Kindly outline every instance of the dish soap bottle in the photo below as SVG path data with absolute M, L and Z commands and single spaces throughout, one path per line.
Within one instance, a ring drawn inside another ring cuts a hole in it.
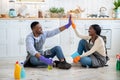
M 23 65 L 25 63 L 21 62 L 21 79 L 24 79 L 26 77 L 26 73 Z
M 20 77 L 21 73 L 20 75 L 21 71 L 21 68 L 18 61 L 17 61 L 15 65 L 14 74 L 14 78 L 18 80 L 20 80 L 21 76 Z

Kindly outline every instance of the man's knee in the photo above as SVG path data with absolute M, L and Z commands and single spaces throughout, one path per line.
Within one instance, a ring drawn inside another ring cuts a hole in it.
M 30 58 L 30 63 L 33 65 L 37 65 L 38 61 L 38 59 L 37 58 L 33 56 L 33 57 Z
M 86 66 L 91 66 L 92 65 L 92 61 L 90 57 L 82 57 L 80 61 L 81 65 Z
M 54 49 L 59 50 L 62 48 L 59 46 L 55 46 Z

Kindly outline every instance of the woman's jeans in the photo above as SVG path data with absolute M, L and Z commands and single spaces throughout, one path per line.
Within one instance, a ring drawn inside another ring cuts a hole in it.
M 81 40 L 80 41 L 78 47 L 77 53 L 78 52 L 81 56 L 83 53 L 84 52 L 88 51 L 87 46 L 87 41 L 83 39 Z M 92 61 L 90 57 L 88 56 L 84 57 L 83 56 L 80 60 L 81 65 L 83 66 L 87 66 L 91 67 L 92 65 Z
M 65 58 L 62 51 L 61 47 L 57 46 L 53 47 L 51 50 L 50 48 L 51 54 L 49 55 L 43 55 L 47 58 L 52 58 L 56 56 L 58 56 L 56 57 L 60 60 L 61 59 L 65 59 Z M 48 65 L 40 61 L 39 59 L 34 56 L 33 55 L 30 59 L 31 64 L 35 66 L 45 67 L 49 66 Z

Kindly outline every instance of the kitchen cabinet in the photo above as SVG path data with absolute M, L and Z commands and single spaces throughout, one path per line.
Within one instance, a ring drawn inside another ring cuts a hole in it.
M 28 26 L 25 26 L 26 22 L 22 22 L 18 20 L 0 20 L 0 34 L 1 32 L 0 37 L 1 35 L 0 39 L 1 37 L 0 41 L 1 39 L 0 44 L 0 52 L 1 50 L 0 55 L 0 57 L 12 57 L 23 56 L 27 55 L 25 53 L 25 48 L 26 50 L 25 45 L 25 37 L 28 32 L 27 29 Z
M 48 30 L 52 30 L 61 26 L 65 25 L 68 21 L 67 19 L 60 20 L 58 19 L 43 19 L 38 20 L 0 20 L 0 55 L 1 59 L 3 57 L 25 57 L 27 55 L 26 50 L 26 45 L 25 41 L 26 37 L 31 31 L 30 24 L 34 21 L 39 21 L 42 26 L 43 30 L 44 31 Z M 77 20 L 73 21 L 75 22 L 78 31 L 83 34 L 88 35 L 88 29 L 91 24 L 99 24 L 102 28 L 103 31 L 101 32 L 105 35 L 107 35 L 108 45 L 106 46 L 110 47 L 108 49 L 108 54 L 110 55 L 114 55 L 119 52 L 120 52 L 120 46 L 119 42 L 120 38 L 118 37 L 120 34 L 119 35 L 120 30 L 119 23 L 120 21 L 118 20 Z M 49 49 L 50 49 L 55 46 L 61 46 L 62 49 L 67 59 L 71 59 L 70 57 L 72 53 L 74 53 L 76 50 L 77 52 L 78 44 L 81 39 L 77 37 L 72 28 L 72 27 L 69 28 L 59 34 L 54 36 L 51 38 L 46 39 L 45 45 L 44 46 L 44 50 Z
M 72 26 L 69 27 L 71 28 L 69 28 L 64 31 L 60 33 L 60 44 L 62 48 L 63 52 L 65 55 L 68 60 L 73 52 L 74 53 L 76 51 L 77 51 L 78 44 L 80 40 L 81 39 L 77 37 L 73 29 L 72 30 Z M 85 21 L 75 20 L 76 25 L 79 32 L 84 33 L 85 33 L 84 22 Z M 68 23 L 68 20 L 60 20 L 60 26 L 62 26 Z
M 7 25 L 6 21 L 2 20 L 4 21 L 0 21 L 0 58 L 1 56 L 4 57 L 7 55 Z
M 120 36 L 119 38 L 120 34 L 120 20 L 115 20 L 117 21 L 113 21 L 111 22 L 112 30 L 112 34 L 111 47 L 111 54 L 114 54 L 114 56 L 118 53 L 120 53 L 120 41 L 119 43 L 120 39 Z
M 80 33 L 87 35 L 88 35 L 88 30 L 90 26 L 90 25 L 95 24 L 99 24 L 101 26 L 102 30 L 101 35 L 103 35 L 107 37 L 107 42 L 106 46 L 108 50 L 108 55 L 112 56 L 119 52 L 120 52 L 119 46 L 120 47 L 119 41 L 120 39 L 117 37 L 115 36 L 117 35 L 119 36 L 120 34 L 119 33 L 120 29 L 119 24 L 119 21 L 109 20 L 76 20 L 74 21 L 77 27 L 77 29 L 79 32 Z M 70 56 L 73 52 L 77 51 L 78 45 L 78 44 L 81 39 L 77 37 L 72 28 L 71 26 L 68 30 L 62 32 L 60 36 L 60 40 L 61 44 L 60 42 L 62 49 L 63 47 L 63 51 L 65 54 L 65 56 L 70 57 Z M 63 25 L 67 23 L 67 21 L 65 20 L 61 20 L 60 23 L 60 25 Z M 116 23 L 117 21 L 118 23 Z
M 19 22 L 15 20 L 8 20 L 7 23 L 7 53 L 6 57 L 9 56 L 9 57 L 20 56 L 19 53 L 20 55 L 19 48 L 19 41 L 20 37 L 19 28 Z
M 26 50 L 26 46 L 25 41 L 26 37 L 31 31 L 30 24 L 35 20 L 0 20 L 0 37 L 1 35 L 0 40 L 0 57 L 25 57 L 27 55 Z M 57 20 L 38 20 L 43 27 L 43 30 L 52 30 L 58 27 L 59 25 L 59 21 Z M 44 48 L 45 49 L 49 49 L 55 46 L 56 45 L 61 45 L 59 44 L 60 42 L 59 35 L 57 35 L 52 38 L 48 38 L 45 43 Z
M 87 23 L 85 26 L 85 30 L 87 31 L 85 31 L 88 36 L 88 30 L 90 25 L 95 24 L 99 24 L 101 28 L 101 35 L 106 36 L 107 41 L 106 42 L 106 47 L 107 49 L 111 49 L 111 45 L 112 33 L 112 28 L 111 30 L 112 26 L 112 24 L 111 26 L 109 20 L 105 21 L 101 20 L 100 21 L 96 20 L 91 20 L 88 22 Z
M 77 51 L 78 46 L 79 42 L 81 39 L 82 38 L 77 37 L 73 29 L 72 28 L 71 26 L 70 33 L 71 31 L 70 37 L 71 35 L 70 39 L 71 37 L 70 41 L 71 39 L 71 51 L 72 53 L 76 51 Z M 86 35 L 85 34 L 85 27 L 86 21 L 84 20 L 74 20 L 75 24 L 76 24 L 76 28 L 80 34 Z
M 31 32 L 30 23 L 33 21 L 29 20 L 25 21 L 27 20 L 18 20 L 19 24 L 19 36 L 20 34 L 19 38 L 19 42 L 18 40 L 19 46 L 19 55 L 22 56 L 26 56 L 27 55 L 26 50 L 26 42 L 25 44 L 26 36 Z
M 43 31 L 50 31 L 59 27 L 59 20 L 41 20 L 38 22 L 42 25 Z M 46 41 L 44 45 L 44 50 L 53 48 L 55 46 L 59 46 L 60 44 L 60 35 L 58 34 L 54 36 L 46 39 Z
M 71 42 L 70 38 L 71 40 L 70 35 L 70 28 L 67 29 L 60 33 L 60 45 L 66 58 L 69 58 L 71 54 L 71 50 L 70 45 L 71 47 L 71 43 L 70 40 Z M 60 20 L 60 26 L 62 26 L 68 23 L 68 20 Z
M 120 33 L 120 28 L 118 29 L 112 29 L 112 41 L 111 46 L 112 44 L 111 49 L 111 54 L 114 54 L 114 56 L 118 53 L 120 53 L 120 41 L 119 43 L 120 39 L 120 36 L 119 38 L 120 34 L 119 31 Z

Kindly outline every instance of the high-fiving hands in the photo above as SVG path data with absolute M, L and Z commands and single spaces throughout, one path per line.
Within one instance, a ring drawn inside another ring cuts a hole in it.
M 75 29 L 76 29 L 76 26 L 73 20 L 74 19 L 71 19 L 72 23 L 72 28 Z
M 76 26 L 73 19 L 72 20 L 72 16 L 70 14 L 68 24 L 65 25 L 65 27 L 66 29 L 70 27 L 72 24 L 72 28 L 75 29 L 76 29 Z
M 71 19 L 71 15 L 70 14 L 68 24 L 65 25 L 65 27 L 66 29 L 70 27 L 72 23 Z

